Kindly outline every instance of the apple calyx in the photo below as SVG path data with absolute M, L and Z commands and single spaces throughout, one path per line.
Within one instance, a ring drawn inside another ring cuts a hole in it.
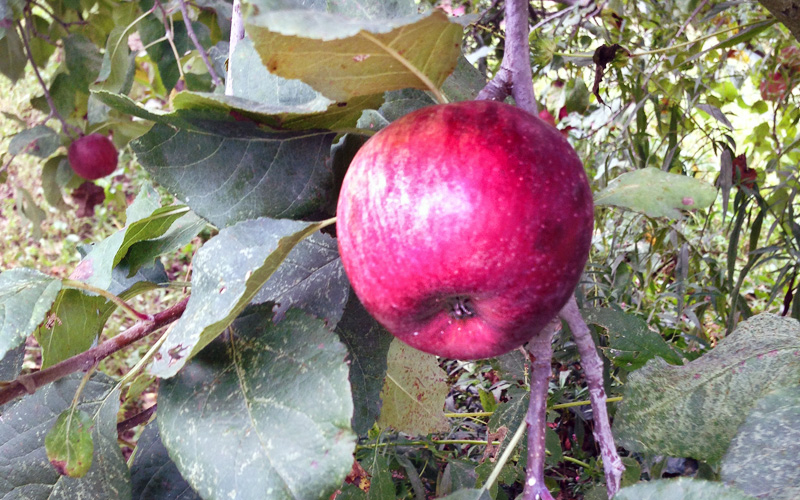
M 471 300 L 467 297 L 458 296 L 450 300 L 450 313 L 453 318 L 458 319 L 463 319 L 472 317 L 476 314 Z

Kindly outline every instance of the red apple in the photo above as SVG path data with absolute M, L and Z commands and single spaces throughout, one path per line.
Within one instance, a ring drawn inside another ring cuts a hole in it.
M 776 71 L 770 78 L 761 82 L 760 89 L 762 99 L 766 101 L 779 101 L 784 97 L 788 90 L 788 84 L 787 79 L 780 71 Z
M 581 162 L 567 140 L 554 127 L 520 109 L 494 101 L 471 101 L 423 108 L 398 119 L 370 139 L 357 153 L 344 179 L 338 203 L 337 231 L 340 253 L 353 289 L 369 312 L 395 336 L 419 350 L 450 358 L 477 359 L 498 356 L 519 346 L 535 335 L 557 314 L 574 291 L 587 260 L 593 229 L 593 197 Z
M 745 154 L 741 154 L 732 160 L 732 168 L 733 170 L 732 175 L 733 185 L 742 186 L 752 189 L 756 188 L 757 171 L 748 167 L 747 164 L 747 158 Z
M 118 160 L 117 150 L 109 138 L 98 133 L 94 133 L 77 139 L 68 148 L 68 160 L 73 170 L 81 177 L 88 180 L 95 180 L 109 175 L 117 168 Z
M 556 125 L 555 117 L 546 109 L 542 109 L 539 113 L 539 118 L 543 120 L 547 123 L 555 127 Z

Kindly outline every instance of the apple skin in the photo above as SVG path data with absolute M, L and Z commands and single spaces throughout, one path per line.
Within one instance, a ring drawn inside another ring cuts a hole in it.
M 780 71 L 776 71 L 768 79 L 761 82 L 760 87 L 761 98 L 766 101 L 778 101 L 784 98 L 784 97 L 788 91 L 788 82 L 786 77 Z
M 419 350 L 444 357 L 467 360 L 494 357 L 519 347 L 533 337 L 560 311 L 574 291 L 587 261 L 593 229 L 593 198 L 581 161 L 566 139 L 554 127 L 516 107 L 492 101 L 469 101 L 423 108 L 398 119 L 367 141 L 355 156 L 344 179 L 337 207 L 337 234 L 341 258 L 354 290 L 368 311 L 396 337 Z
M 109 175 L 116 170 L 118 163 L 118 152 L 109 138 L 98 133 L 94 133 L 77 139 L 68 147 L 68 160 L 73 170 L 81 177 L 88 180 L 95 180 Z

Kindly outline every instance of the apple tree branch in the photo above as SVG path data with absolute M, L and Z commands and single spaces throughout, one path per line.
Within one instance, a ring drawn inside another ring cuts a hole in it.
M 180 318 L 184 311 L 189 298 L 185 297 L 181 301 L 165 310 L 154 315 L 152 321 L 139 321 L 120 334 L 86 351 L 40 371 L 21 376 L 3 386 L 0 390 L 0 406 L 24 394 L 33 394 L 38 388 L 78 371 L 86 371 L 97 365 L 101 360 L 173 322 Z
M 523 500 L 554 500 L 544 482 L 546 417 L 546 411 L 549 382 L 551 377 L 552 347 L 552 340 L 556 329 L 561 325 L 557 319 L 548 325 L 541 332 L 532 338 L 527 347 L 532 359 L 531 378 L 531 391 L 528 410 L 526 416 L 526 421 L 528 428 L 527 467 L 526 480 L 522 497 Z
M 509 94 L 513 97 L 519 107 L 533 114 L 538 113 L 538 108 L 533 91 L 529 41 L 529 13 L 527 0 L 505 0 L 505 49 L 500 68 L 494 77 L 481 91 L 477 96 L 477 100 L 490 100 L 503 101 Z
M 613 497 L 619 489 L 622 475 L 625 468 L 616 449 L 606 406 L 607 399 L 603 382 L 603 365 L 597 351 L 589 329 L 580 312 L 576 301 L 573 296 L 560 313 L 560 317 L 568 324 L 577 345 L 588 386 L 593 415 L 593 433 L 599 446 L 604 467 L 607 490 L 609 498 Z

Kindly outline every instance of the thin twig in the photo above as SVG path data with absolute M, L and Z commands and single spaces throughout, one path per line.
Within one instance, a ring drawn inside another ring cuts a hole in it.
M 90 369 L 103 359 L 152 333 L 161 328 L 177 320 L 185 311 L 188 296 L 175 305 L 156 314 L 152 321 L 140 321 L 118 335 L 86 351 L 40 371 L 18 377 L 0 390 L 0 406 L 14 399 L 27 393 L 32 394 L 39 388 L 75 372 Z
M 231 24 L 231 29 L 228 60 L 226 80 L 225 95 L 233 95 L 233 64 L 232 64 L 234 52 L 238 42 L 244 38 L 245 34 L 243 18 L 241 10 L 241 0 L 233 0 L 233 4 Z
M 186 80 L 181 61 L 181 57 L 174 42 L 174 31 L 173 20 L 171 14 L 168 14 L 160 0 L 155 0 L 154 4 L 161 12 L 163 17 L 162 22 L 164 26 L 166 39 L 171 49 L 176 60 L 177 67 L 180 77 L 180 79 L 186 82 Z
M 581 314 L 573 296 L 562 310 L 560 316 L 569 326 L 579 351 L 582 365 L 589 390 L 590 399 L 592 403 L 593 421 L 593 432 L 595 439 L 599 446 L 605 472 L 606 485 L 609 498 L 613 497 L 619 489 L 622 475 L 625 468 L 616 449 L 606 406 L 606 395 L 603 383 L 603 366 L 590 332 L 588 327 Z
M 39 83 L 43 91 L 46 100 L 50 109 L 50 117 L 55 117 L 62 123 L 62 131 L 73 139 L 77 138 L 70 132 L 75 132 L 79 136 L 81 131 L 76 127 L 70 126 L 57 110 L 55 103 L 44 80 L 39 71 L 33 57 L 29 42 L 29 34 L 27 31 L 27 26 L 32 23 L 30 19 L 26 19 L 26 25 L 24 28 L 21 21 L 17 21 L 17 25 L 25 50 L 26 55 L 33 69 Z
M 183 17 L 185 25 L 187 29 L 187 34 L 189 38 L 193 43 L 207 67 L 210 75 L 215 86 L 220 86 L 222 82 L 221 81 L 208 58 L 207 52 L 199 42 L 194 30 L 190 19 L 188 13 L 185 0 L 179 0 L 179 7 Z

